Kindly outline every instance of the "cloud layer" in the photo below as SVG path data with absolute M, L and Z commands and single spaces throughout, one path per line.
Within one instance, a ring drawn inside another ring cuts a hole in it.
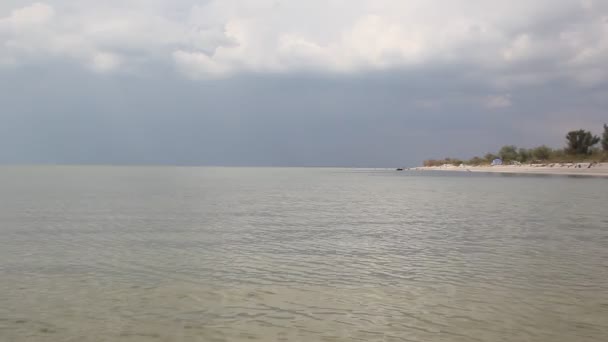
M 10 3 L 0 8 L 0 35 L 2 64 L 15 66 L 32 63 L 43 63 L 50 58 L 71 60 L 97 72 L 146 70 L 150 62 L 163 61 L 190 78 L 223 78 L 242 73 L 281 73 L 308 72 L 341 74 L 447 65 L 473 66 L 480 72 L 495 74 L 495 85 L 530 84 L 563 77 L 586 85 L 592 85 L 605 81 L 608 56 L 608 3 L 600 0 L 549 0 L 498 2 L 458 0 L 448 2 L 436 0 L 384 1 L 344 0 L 314 0 L 304 1 L 254 0 L 166 1 L 116 0 L 103 2 L 86 0 L 77 2 L 59 0 L 9 7 Z

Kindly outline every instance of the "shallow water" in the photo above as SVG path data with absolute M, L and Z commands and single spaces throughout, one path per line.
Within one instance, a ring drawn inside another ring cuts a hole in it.
M 48 167 L 0 167 L 0 341 L 509 341 L 608 341 L 608 179 L 407 172 L 335 169 L 121 167 Z

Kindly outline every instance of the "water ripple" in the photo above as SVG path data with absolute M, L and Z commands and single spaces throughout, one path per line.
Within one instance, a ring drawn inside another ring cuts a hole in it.
M 608 184 L 602 179 L 499 177 L 479 175 L 433 177 L 416 174 L 319 169 L 144 168 L 87 167 L 0 168 L 0 260 L 0 341 L 252 341 L 608 341 L 608 215 L 605 206 Z

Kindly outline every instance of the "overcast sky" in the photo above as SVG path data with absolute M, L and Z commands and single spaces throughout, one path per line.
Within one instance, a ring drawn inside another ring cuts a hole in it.
M 59 0 L 40 2 L 1 0 L 0 5 L 0 163 L 69 163 L 318 166 L 415 166 L 428 157 L 483 155 L 505 144 L 562 146 L 566 130 L 583 128 L 600 133 L 602 124 L 608 121 L 608 0 L 522 0 L 500 1 L 474 0 L 204 0 Z

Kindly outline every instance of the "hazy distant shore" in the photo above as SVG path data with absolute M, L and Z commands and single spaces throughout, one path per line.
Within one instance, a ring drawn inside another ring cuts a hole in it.
M 463 165 L 459 166 L 449 165 L 410 168 L 410 170 L 427 171 L 437 171 L 474 172 L 528 174 L 557 175 L 576 175 L 587 176 L 608 177 L 608 163 L 554 163 L 550 164 L 523 164 L 519 165 L 473 166 Z

